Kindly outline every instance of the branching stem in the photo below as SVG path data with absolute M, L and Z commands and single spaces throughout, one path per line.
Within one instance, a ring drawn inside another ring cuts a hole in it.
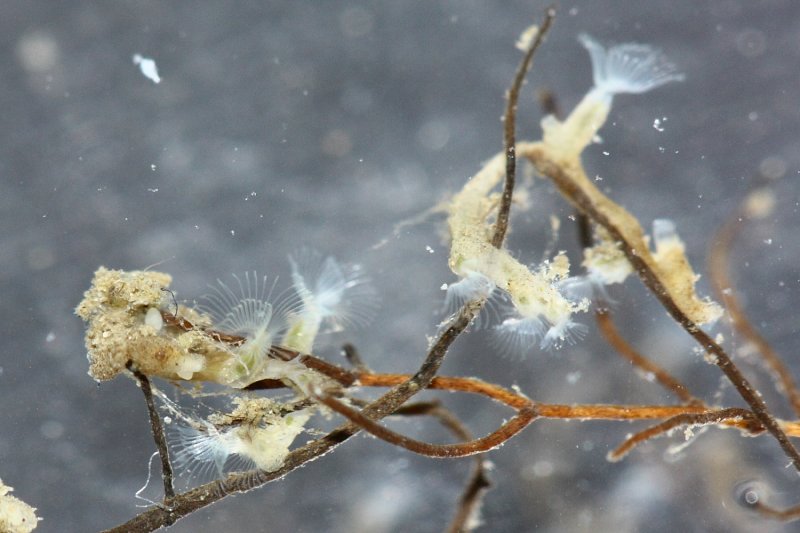
M 508 227 L 516 173 L 516 144 L 515 135 L 516 113 L 520 91 L 526 76 L 531 66 L 533 57 L 549 30 L 557 13 L 553 6 L 546 9 L 543 23 L 538 29 L 535 36 L 528 45 L 524 55 L 518 67 L 513 81 L 508 93 L 507 102 L 504 117 L 504 151 L 506 155 L 506 174 L 503 193 L 492 240 L 492 244 L 496 249 L 502 246 Z
M 692 321 L 673 299 L 660 277 L 638 253 L 637 246 L 627 239 L 625 231 L 616 225 L 606 211 L 618 207 L 588 181 L 575 179 L 571 174 L 583 171 L 572 164 L 551 160 L 542 148 L 536 145 L 527 154 L 541 173 L 550 178 L 563 195 L 597 224 L 605 228 L 623 252 L 642 281 L 661 303 L 670 315 L 712 358 L 769 433 L 776 439 L 786 455 L 790 458 L 796 469 L 800 473 L 800 454 L 770 412 L 768 407 L 721 346 L 696 324 Z
M 175 496 L 173 481 L 173 471 L 170 461 L 166 437 L 162 423 L 154 402 L 152 388 L 149 380 L 146 375 L 135 369 L 129 363 L 128 368 L 138 382 L 143 393 L 147 407 L 151 428 L 151 432 L 157 448 L 160 457 L 162 468 L 162 477 L 164 488 L 164 504 L 169 507 L 171 501 Z

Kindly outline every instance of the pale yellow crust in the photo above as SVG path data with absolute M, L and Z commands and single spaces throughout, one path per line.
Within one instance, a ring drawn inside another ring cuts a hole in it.
M 39 520 L 35 513 L 36 509 L 19 499 L 9 494 L 14 488 L 5 485 L 0 479 L 0 532 L 7 533 L 29 533 L 35 529 Z

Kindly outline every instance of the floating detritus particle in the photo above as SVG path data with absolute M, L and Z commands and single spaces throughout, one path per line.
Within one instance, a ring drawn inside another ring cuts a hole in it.
M 133 54 L 132 59 L 134 64 L 139 66 L 140 70 L 143 75 L 157 84 L 161 82 L 161 79 L 158 73 L 157 66 L 153 59 L 144 57 L 139 54 Z

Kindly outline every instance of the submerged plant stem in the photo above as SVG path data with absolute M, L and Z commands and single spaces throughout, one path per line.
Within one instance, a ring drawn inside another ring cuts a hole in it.
M 703 402 L 691 394 L 685 385 L 678 380 L 665 369 L 633 348 L 620 334 L 609 312 L 604 309 L 595 313 L 596 320 L 601 332 L 609 344 L 616 350 L 619 355 L 644 372 L 653 376 L 656 381 L 666 389 L 673 392 L 683 403 L 701 405 Z
M 470 526 L 479 511 L 482 502 L 483 496 L 491 486 L 487 473 L 487 462 L 483 455 L 476 455 L 474 468 L 461 495 L 456 513 L 445 531 L 449 533 L 459 533 L 472 530 Z M 422 415 L 435 417 L 458 438 L 465 442 L 473 439 L 472 435 L 456 416 L 437 401 L 431 402 L 420 402 L 403 406 L 394 414 L 406 416 Z
M 148 378 L 143 374 L 129 365 L 129 369 L 139 384 L 144 396 L 148 411 L 151 428 L 151 432 L 159 454 L 162 467 L 162 477 L 164 489 L 164 504 L 169 507 L 171 501 L 175 496 L 173 481 L 173 472 L 170 460 L 166 437 L 162 423 L 154 402 L 152 388 Z
M 496 249 L 502 246 L 508 227 L 511 206 L 515 184 L 516 168 L 515 136 L 516 114 L 520 90 L 532 63 L 533 57 L 553 23 L 556 13 L 554 7 L 548 7 L 545 13 L 544 21 L 527 47 L 523 58 L 518 67 L 508 94 L 504 118 L 504 150 L 506 157 L 506 175 L 503 193 L 492 240 L 492 244 Z
M 628 238 L 638 225 L 631 215 L 600 192 L 586 177 L 578 161 L 567 162 L 550 158 L 543 145 L 532 145 L 525 155 L 530 158 L 540 172 L 551 179 L 562 194 L 596 223 L 605 228 L 620 247 L 643 282 L 662 304 L 669 314 L 712 358 L 769 433 L 773 436 L 800 473 L 800 454 L 770 412 L 768 407 L 721 346 L 696 324 L 677 303 L 659 276 L 644 257 L 649 257 L 649 251 L 641 249 L 643 245 Z M 625 222 L 630 222 L 630 227 L 626 226 Z
M 746 216 L 744 210 L 741 205 L 728 219 L 718 231 L 712 241 L 708 260 L 710 276 L 713 288 L 726 307 L 734 329 L 753 344 L 766 365 L 779 390 L 785 394 L 796 415 L 800 417 L 800 394 L 791 373 L 778 354 L 754 326 L 747 316 L 736 295 L 731 282 L 729 271 L 729 258 L 734 239 L 739 232 L 740 217 Z

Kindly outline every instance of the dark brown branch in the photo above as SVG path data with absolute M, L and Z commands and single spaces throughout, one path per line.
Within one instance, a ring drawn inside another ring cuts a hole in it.
M 138 382 L 143 393 L 147 407 L 151 428 L 151 432 L 161 461 L 162 471 L 162 477 L 164 489 L 164 502 L 165 506 L 169 507 L 171 501 L 175 496 L 173 481 L 173 471 L 170 461 L 166 437 L 162 423 L 154 402 L 152 390 L 149 380 L 146 375 L 137 370 L 129 362 L 128 368 L 131 372 Z
M 778 520 L 784 522 L 790 522 L 800 519 L 800 505 L 796 505 L 785 509 L 780 509 L 769 505 L 759 500 L 753 504 L 748 506 L 764 517 Z
M 342 368 L 309 354 L 305 354 L 279 345 L 272 345 L 267 353 L 271 357 L 285 361 L 290 361 L 299 357 L 300 362 L 309 368 L 327 376 L 346 387 L 351 386 L 354 382 L 351 374 Z M 241 336 L 230 334 L 206 327 L 201 330 L 216 341 L 233 346 L 238 346 L 245 342 L 245 338 Z M 162 318 L 168 326 L 190 331 L 194 330 L 195 326 L 185 318 L 174 315 L 166 311 L 161 311 Z M 281 387 L 281 382 L 274 379 L 267 379 L 248 385 L 247 390 L 273 389 Z
M 460 499 L 458 508 L 456 514 L 446 530 L 449 533 L 459 533 L 472 530 L 468 525 L 478 511 L 485 494 L 491 486 L 491 482 L 486 475 L 485 463 L 479 454 L 477 458 L 479 462 L 475 467 Z
M 434 400 L 404 405 L 397 410 L 393 415 L 408 416 L 430 416 L 435 418 L 458 438 L 462 440 L 471 440 L 473 438 L 468 430 L 450 410 L 443 407 L 439 401 Z
M 349 364 L 359 372 L 370 372 L 369 368 L 364 362 L 361 358 L 359 353 L 357 349 L 352 343 L 347 343 L 343 345 L 342 349 L 347 360 Z
M 460 498 L 456 514 L 446 529 L 447 533 L 458 533 L 469 530 L 468 524 L 479 508 L 484 495 L 491 486 L 486 470 L 486 462 L 483 455 L 475 455 L 475 466 Z M 435 417 L 458 438 L 464 441 L 473 440 L 472 436 L 468 430 L 452 412 L 440 405 L 438 401 L 432 402 L 422 402 L 406 405 L 397 410 L 395 415 L 425 415 Z
M 741 205 L 728 219 L 717 232 L 712 242 L 708 260 L 711 282 L 717 296 L 724 304 L 730 317 L 733 328 L 754 345 L 767 367 L 779 391 L 785 394 L 793 409 L 795 415 L 800 416 L 800 394 L 791 373 L 779 355 L 753 325 L 747 316 L 734 291 L 729 272 L 730 254 L 741 218 L 746 216 L 745 211 Z
M 532 422 L 537 415 L 535 406 L 531 403 L 519 410 L 518 414 L 505 423 L 497 430 L 485 437 L 457 444 L 432 444 L 407 437 L 391 430 L 383 426 L 369 417 L 330 396 L 318 396 L 319 401 L 375 436 L 391 444 L 401 447 L 418 454 L 436 458 L 444 458 L 463 457 L 486 452 L 500 446 Z
M 618 331 L 610 314 L 605 309 L 594 313 L 600 330 L 606 340 L 616 351 L 619 355 L 644 372 L 653 376 L 658 383 L 668 390 L 672 392 L 682 401 L 687 404 L 702 405 L 703 402 L 691 394 L 683 384 L 662 367 L 640 353 L 627 342 Z
M 753 412 L 756 417 L 777 441 L 796 469 L 800 472 L 800 455 L 770 412 L 768 407 L 721 346 L 687 316 L 673 299 L 658 275 L 637 252 L 635 244 L 628 241 L 623 230 L 615 225 L 605 211 L 613 203 L 598 191 L 593 191 L 594 195 L 602 199 L 603 207 L 596 205 L 591 196 L 578 185 L 560 164 L 549 159 L 540 149 L 530 155 L 538 170 L 552 180 L 561 193 L 596 223 L 604 227 L 620 247 L 646 287 L 653 293 L 670 315 L 712 358 Z M 594 187 L 587 181 L 588 187 Z
M 277 345 L 272 345 L 269 350 L 269 355 L 277 359 L 288 361 L 298 358 L 301 363 L 308 368 L 326 376 L 336 381 L 344 387 L 351 387 L 355 382 L 356 378 L 352 373 L 336 365 L 310 354 L 306 354 Z M 265 389 L 280 388 L 274 379 L 267 379 L 256 381 L 245 387 L 248 390 L 258 390 Z
M 540 107 L 544 115 L 551 115 L 560 120 L 562 119 L 562 115 L 558 99 L 553 91 L 549 89 L 540 89 L 537 93 L 537 99 Z
M 749 432 L 753 434 L 763 432 L 764 428 L 753 416 L 752 412 L 739 408 L 729 408 L 712 412 L 697 414 L 684 414 L 678 415 L 630 436 L 618 447 L 607 455 L 610 461 L 619 461 L 635 447 L 644 442 L 658 436 L 669 432 L 680 426 L 700 426 L 720 423 L 727 420 L 739 420 L 745 423 Z
M 515 133 L 516 113 L 520 90 L 531 65 L 533 57 L 552 25 L 556 12 L 553 7 L 549 7 L 545 12 L 544 20 L 541 26 L 537 29 L 536 34 L 529 44 L 521 62 L 518 67 L 507 97 L 507 103 L 504 116 L 504 149 L 506 156 L 506 174 L 503 193 L 492 240 L 492 245 L 496 248 L 501 248 L 507 232 L 514 187 L 515 183 L 516 163 L 516 146 Z
M 582 248 L 588 248 L 592 246 L 593 242 L 590 219 L 584 214 L 576 209 L 575 212 L 575 216 L 579 243 Z

